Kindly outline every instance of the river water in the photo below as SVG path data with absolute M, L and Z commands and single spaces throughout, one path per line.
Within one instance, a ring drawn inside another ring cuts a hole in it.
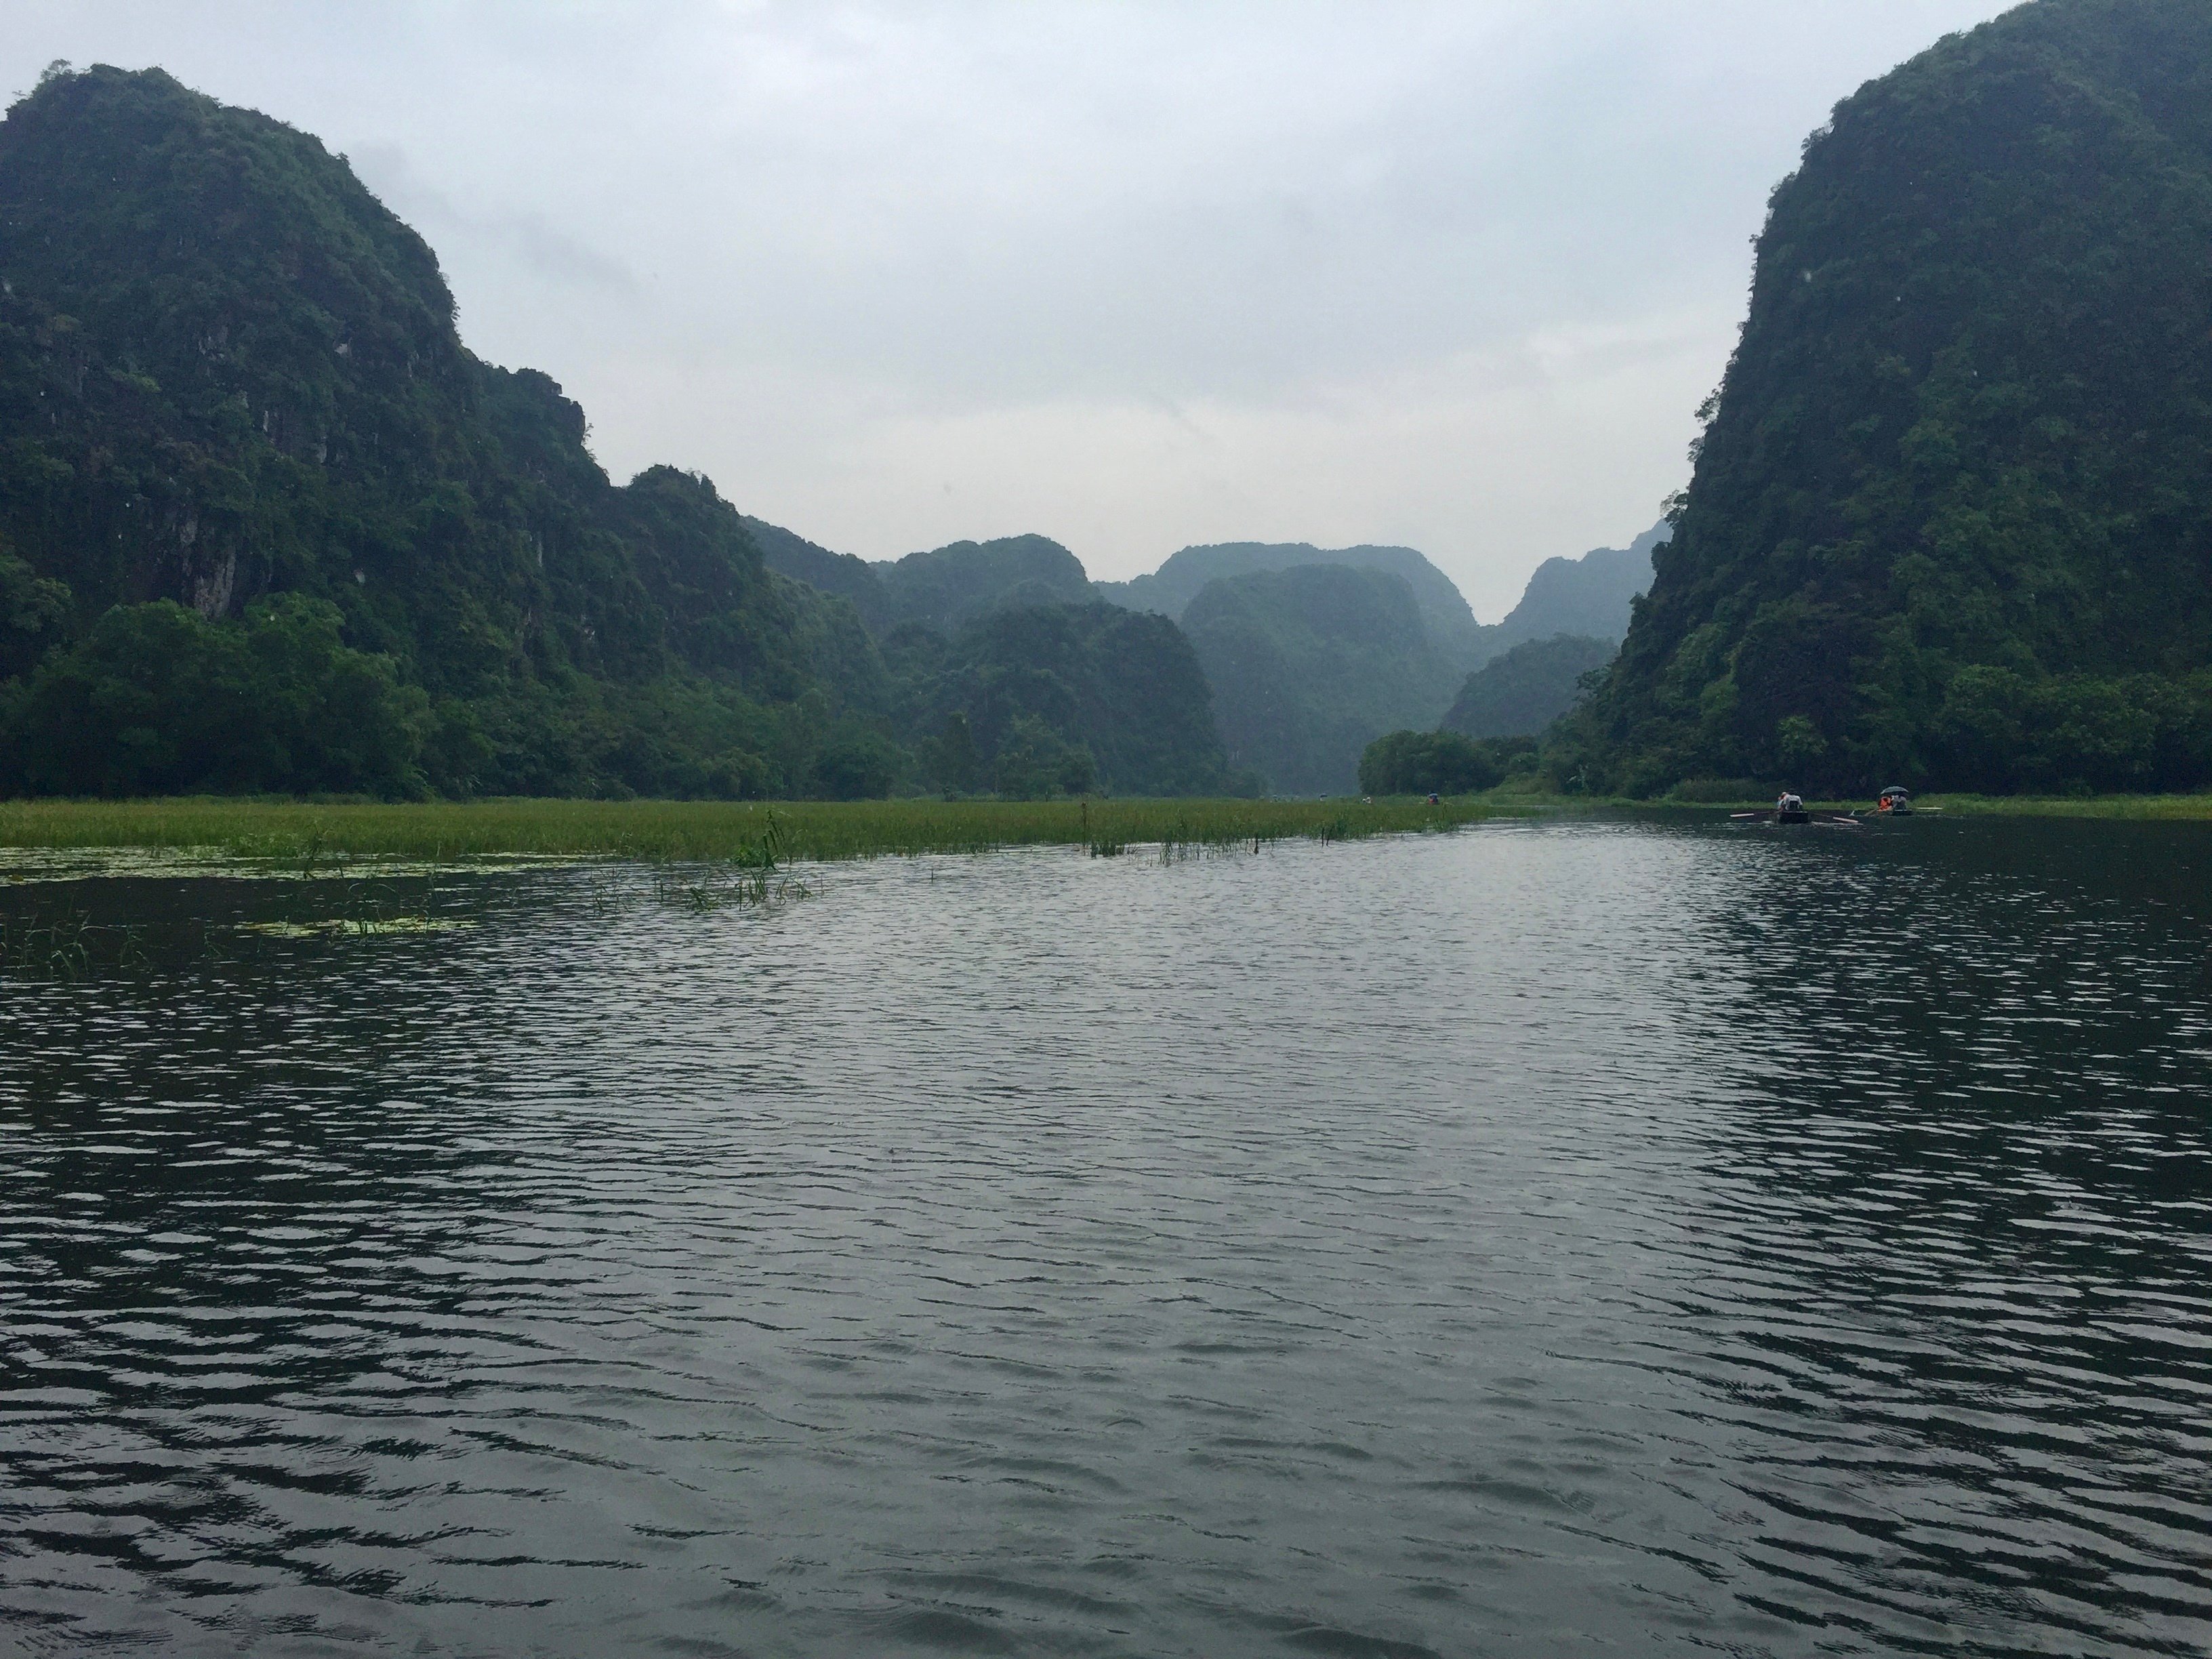
M 429 906 L 452 932 L 289 939 L 238 924 L 320 920 L 364 897 L 342 882 L 148 875 L 0 886 L 15 928 L 70 908 L 131 945 L 114 963 L 0 981 L 0 1641 L 34 1654 L 778 1655 L 2201 1654 L 2212 1637 L 2212 827 L 1918 821 L 1850 833 L 1589 820 L 1163 861 L 1050 850 L 835 866 L 771 911 L 659 902 L 641 872 L 602 868 L 448 876 Z

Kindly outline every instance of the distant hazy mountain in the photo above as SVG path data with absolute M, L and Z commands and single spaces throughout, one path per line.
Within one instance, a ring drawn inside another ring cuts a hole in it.
M 872 566 L 882 579 L 896 618 L 951 632 L 970 620 L 1000 610 L 1060 604 L 1089 604 L 1097 598 L 1079 560 L 1067 548 L 1042 536 L 1031 534 L 984 542 L 964 541 Z
M 949 635 L 969 621 L 999 610 L 1069 603 L 1088 604 L 1097 598 L 1079 559 L 1065 547 L 1042 536 L 1027 535 L 985 542 L 963 541 L 893 561 L 871 562 L 830 550 L 781 527 L 750 518 L 745 521 L 770 568 L 853 602 L 867 627 L 878 636 L 903 623 L 918 623 Z
M 871 562 L 823 548 L 780 526 L 747 520 L 769 568 L 850 601 L 881 645 L 900 703 L 895 725 L 928 786 L 959 793 L 1219 793 L 1228 784 L 1208 684 L 1188 640 L 1172 620 L 1098 602 L 1079 562 L 1063 546 L 1039 535 L 956 544 L 892 561 Z
M 1094 602 L 994 610 L 970 621 L 950 638 L 915 629 L 902 629 L 888 648 L 915 700 L 916 740 L 933 762 L 933 783 L 957 790 L 993 787 L 1006 793 L 1089 793 L 1084 772 L 1111 794 L 1220 793 L 1227 781 L 1207 682 L 1184 634 L 1170 619 Z M 973 773 L 963 779 L 954 746 L 973 753 Z
M 1576 677 L 1605 659 L 1626 628 L 1631 599 L 1650 581 L 1650 549 L 1667 534 L 1662 523 L 1626 548 L 1547 561 L 1503 623 L 1480 625 L 1451 580 L 1413 548 L 1368 545 L 1328 551 L 1307 544 L 1235 543 L 1183 548 L 1154 573 L 1127 582 L 1091 584 L 1073 553 L 1041 535 L 956 544 L 892 562 L 868 562 L 826 550 L 776 526 L 747 520 L 770 568 L 852 602 L 908 693 L 909 743 L 935 742 L 936 723 L 959 709 L 987 769 L 1012 714 L 975 688 L 1002 684 L 1021 715 L 1097 760 L 1101 782 L 1115 788 L 1194 787 L 1210 765 L 1182 738 L 1138 738 L 1136 732 L 1181 717 L 1131 705 L 1132 744 L 1164 743 L 1160 759 L 1140 761 L 1109 730 L 1100 693 L 1137 643 L 1062 613 L 1103 598 L 1128 611 L 1157 612 L 1179 623 L 1204 671 L 1229 763 L 1283 793 L 1331 793 L 1354 788 L 1359 755 L 1369 742 L 1389 730 L 1434 728 L 1462 691 L 1463 729 L 1478 735 L 1518 735 L 1540 730 L 1574 702 Z M 1079 694 L 1025 680 L 1071 651 L 1085 660 Z M 1080 722 L 1060 706 L 1072 696 L 1091 711 Z M 1537 641 L 1541 647 L 1493 664 L 1513 647 Z
M 1668 538 L 1670 528 L 1663 520 L 1624 549 L 1596 548 L 1578 559 L 1555 557 L 1546 561 L 1532 575 L 1516 607 L 1493 631 L 1493 651 L 1566 634 L 1619 642 L 1627 633 L 1632 599 L 1648 590 L 1653 579 L 1652 551 Z
M 1578 694 L 1580 676 L 1610 662 L 1618 647 L 1613 640 L 1567 634 L 1518 644 L 1469 674 L 1442 723 L 1443 728 L 1475 738 L 1534 737 L 1574 705 Z
M 1485 632 L 1454 583 L 1420 552 L 1408 547 L 1366 545 L 1327 550 L 1308 544 L 1233 543 L 1187 547 L 1170 556 L 1156 572 L 1126 582 L 1096 584 L 1101 596 L 1133 609 L 1157 611 L 1177 619 L 1209 582 L 1220 579 L 1304 567 L 1326 565 L 1383 570 L 1402 579 L 1412 593 L 1431 641 L 1445 648 L 1479 657 Z
M 1257 771 L 1279 793 L 1351 790 L 1364 744 L 1388 730 L 1432 728 L 1467 678 L 1516 645 L 1574 635 L 1577 645 L 1536 651 L 1474 690 L 1468 715 L 1493 736 L 1536 732 L 1571 704 L 1591 648 L 1604 660 L 1627 628 L 1632 599 L 1651 581 L 1651 550 L 1668 533 L 1663 522 L 1623 550 L 1598 549 L 1579 559 L 1553 558 L 1534 572 L 1519 604 L 1501 624 L 1480 625 L 1452 580 L 1413 548 L 1372 545 L 1328 550 L 1306 544 L 1235 543 L 1185 547 L 1150 575 L 1094 586 L 1115 603 L 1178 617 L 1206 669 L 1231 766 Z
M 1232 767 L 1256 771 L 1272 791 L 1288 793 L 1334 793 L 1355 787 L 1359 756 L 1369 742 L 1391 730 L 1435 726 L 1464 670 L 1464 658 L 1434 641 L 1412 587 L 1395 572 L 1322 563 L 1211 580 L 1188 605 L 1181 621 L 1213 690 L 1215 711 Z

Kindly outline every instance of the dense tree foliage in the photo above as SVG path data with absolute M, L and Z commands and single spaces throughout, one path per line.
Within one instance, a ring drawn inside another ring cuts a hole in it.
M 1080 561 L 1065 547 L 1041 535 L 1026 535 L 982 542 L 961 542 L 873 566 L 882 583 L 889 611 L 899 621 L 916 623 L 948 633 L 992 612 L 1094 602 L 1096 596 Z
M 187 91 L 161 72 L 52 74 L 0 122 L 0 670 L 9 682 L 0 764 L 13 787 L 116 790 L 192 786 L 588 793 L 751 793 L 877 787 L 884 768 L 854 765 L 866 732 L 885 734 L 895 699 L 879 659 L 850 607 L 769 571 L 738 515 L 706 480 L 658 467 L 616 489 L 586 449 L 584 415 L 546 376 L 482 364 L 458 340 L 452 301 L 430 251 L 311 137 Z M 409 711 L 368 750 L 321 752 L 270 726 L 217 729 L 277 636 L 299 635 L 310 615 L 338 680 L 386 684 Z M 74 719 L 128 685 L 131 697 L 185 702 L 137 724 L 86 718 L 70 729 L 83 751 L 64 764 L 45 720 Z M 177 662 L 124 670 L 124 650 L 179 653 Z M 321 608 L 256 610 L 270 596 L 296 596 Z
M 1496 787 L 1510 773 L 1534 769 L 1536 745 L 1528 739 L 1478 740 L 1449 731 L 1427 732 L 1403 730 L 1387 734 L 1366 746 L 1359 760 L 1358 780 L 1361 792 L 1370 796 L 1418 794 L 1455 795 L 1477 793 Z
M 2212 6 L 2201 0 L 2039 0 L 1938 46 L 1841 103 L 1774 197 L 1758 255 L 1749 317 L 1696 453 L 1694 474 L 1615 670 L 1559 745 L 1559 767 L 1594 784 L 1646 792 L 1691 775 L 1783 778 L 1828 792 L 1901 781 L 1981 787 L 2185 787 L 2212 780 Z
M 781 526 L 748 515 L 742 520 L 770 570 L 811 586 L 823 594 L 847 599 L 865 627 L 878 635 L 903 619 L 897 616 L 876 566 L 859 557 L 826 549 Z
M 428 702 L 419 688 L 399 686 L 391 659 L 349 649 L 340 641 L 340 613 L 327 602 L 290 594 L 256 603 L 240 625 L 216 624 L 171 600 L 110 609 L 76 644 L 46 656 L 7 710 L 16 739 L 2 749 L 15 773 L 0 783 L 42 793 L 101 794 L 305 790 L 394 795 L 424 793 L 420 758 Z
M 1442 722 L 1443 728 L 1474 738 L 1535 736 L 1572 708 L 1582 692 L 1585 678 L 1607 666 L 1615 653 L 1616 645 L 1604 639 L 1561 635 L 1518 645 L 1469 675 Z

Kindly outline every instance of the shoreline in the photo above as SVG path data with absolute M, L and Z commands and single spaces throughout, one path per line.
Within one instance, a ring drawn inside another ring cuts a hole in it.
M 1139 845 L 1227 846 L 1291 839 L 1338 840 L 1448 830 L 1495 819 L 1626 811 L 1709 817 L 1765 806 L 1765 802 L 1692 803 L 1556 796 L 1500 790 L 1428 805 L 1419 798 L 1260 800 L 1192 799 L 818 802 L 612 801 L 514 797 L 471 802 L 373 803 L 206 797 L 125 800 L 0 801 L 0 848 L 47 850 L 205 848 L 236 859 L 288 861 L 526 856 L 773 863 L 1065 845 L 1109 856 Z M 1952 817 L 2061 817 L 2121 821 L 2212 822 L 2212 793 L 2183 796 L 1999 797 L 1928 795 L 1919 804 Z M 1811 802 L 1816 811 L 1850 811 L 1863 803 Z
M 2059 796 L 1990 796 L 1932 792 L 1914 796 L 1915 817 L 2074 818 L 2118 821 L 2212 822 L 2212 791 L 2189 794 Z M 1660 798 L 1645 802 L 1613 801 L 1605 805 L 1687 813 L 1722 813 L 1773 810 L 1772 799 L 1715 802 L 1686 802 Z M 1807 809 L 1816 813 L 1870 814 L 1870 801 L 1806 799 Z
M 505 856 L 629 859 L 647 862 L 733 862 L 752 867 L 886 855 L 986 852 L 1012 847 L 1063 844 L 1110 857 L 1138 846 L 1224 847 L 1290 839 L 1346 840 L 1437 830 L 1554 811 L 1550 799 L 1458 797 L 1432 807 L 1416 799 L 1365 801 L 1351 797 L 1306 801 L 1180 799 L 1027 801 L 913 799 L 847 802 L 611 801 L 513 798 L 461 803 L 338 803 L 224 798 L 179 798 L 130 801 L 41 800 L 0 802 L 0 848 L 54 851 L 128 848 L 211 851 L 233 858 L 306 865 L 372 858 L 429 861 Z

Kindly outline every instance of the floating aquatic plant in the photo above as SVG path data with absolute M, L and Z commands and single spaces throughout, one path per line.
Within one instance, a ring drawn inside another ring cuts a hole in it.
M 769 810 L 757 835 L 739 843 L 724 859 L 706 866 L 664 864 L 654 874 L 653 892 L 658 900 L 704 914 L 734 906 L 766 909 L 813 896 L 805 882 L 781 870 L 787 843 L 775 811 Z
M 70 907 L 46 915 L 34 911 L 21 917 L 0 916 L 0 969 L 24 978 L 79 981 L 106 968 L 129 969 L 147 963 L 142 930 L 137 924 L 95 924 L 88 912 Z
M 474 929 L 477 924 L 472 920 L 411 915 L 380 917 L 341 917 L 307 921 L 281 920 L 239 923 L 240 931 L 270 938 L 302 939 L 338 936 L 355 937 L 439 933 Z

